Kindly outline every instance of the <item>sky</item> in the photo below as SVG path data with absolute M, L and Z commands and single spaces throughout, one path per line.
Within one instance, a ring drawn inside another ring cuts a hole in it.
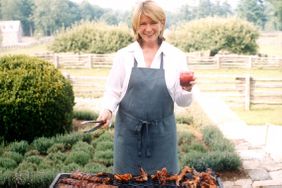
M 101 6 L 99 7 L 106 8 L 110 8 L 116 10 L 131 10 L 134 5 L 140 0 L 88 0 L 91 4 Z M 198 0 L 155 0 L 156 2 L 166 10 L 168 11 L 172 11 L 176 10 L 182 6 L 183 4 L 187 4 L 192 5 L 190 6 L 196 5 Z M 239 0 L 227 0 L 227 1 L 231 6 L 235 7 Z M 83 0 L 71 0 L 77 2 L 79 3 Z M 223 2 L 225 0 L 211 0 L 214 1 L 221 1 Z

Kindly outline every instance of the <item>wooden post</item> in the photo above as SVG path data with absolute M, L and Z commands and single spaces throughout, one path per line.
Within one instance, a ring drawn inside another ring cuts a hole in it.
M 252 60 L 253 60 L 252 56 L 249 56 L 248 61 L 248 68 L 251 69 L 252 67 Z
M 220 69 L 221 68 L 220 55 L 218 55 L 216 59 L 217 68 Z
M 248 76 L 245 76 L 245 110 L 249 111 L 250 109 L 250 105 L 251 99 L 250 101 L 251 95 L 251 79 L 250 75 L 246 75 Z
M 59 56 L 55 54 L 53 58 L 53 63 L 55 67 L 55 68 L 59 68 Z
M 88 68 L 92 69 L 92 57 L 90 53 L 88 56 L 88 63 L 87 61 L 88 65 Z

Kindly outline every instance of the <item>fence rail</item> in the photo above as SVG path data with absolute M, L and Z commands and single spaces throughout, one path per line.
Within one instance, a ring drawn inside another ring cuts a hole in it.
M 197 84 L 203 93 L 204 92 L 214 94 L 221 97 L 225 101 L 232 106 L 243 107 L 248 111 L 252 105 L 282 105 L 282 79 L 257 78 L 255 78 L 248 76 L 223 76 L 225 77 L 217 76 L 198 76 Z
M 231 68 L 242 68 L 246 69 L 254 68 L 277 69 L 277 68 L 282 69 L 282 57 L 262 57 L 254 56 L 232 55 L 221 55 L 210 57 L 202 56 L 198 56 L 187 54 L 187 60 L 188 64 L 191 68 L 200 69 L 208 69 Z M 46 60 L 54 64 L 58 68 L 99 68 L 104 67 L 108 68 L 112 66 L 112 61 L 115 54 L 55 54 L 51 53 L 49 54 L 35 54 L 35 56 Z
M 213 94 L 222 98 L 226 102 L 230 105 L 234 107 L 241 107 L 249 110 L 252 105 L 282 105 L 282 79 L 255 78 L 248 76 L 211 76 L 197 75 L 197 84 L 201 91 L 209 94 L 212 96 Z M 103 93 L 106 79 L 106 77 L 84 76 L 78 76 L 64 75 L 71 81 L 74 90 L 75 96 L 80 97 L 88 97 L 92 98 L 101 97 Z

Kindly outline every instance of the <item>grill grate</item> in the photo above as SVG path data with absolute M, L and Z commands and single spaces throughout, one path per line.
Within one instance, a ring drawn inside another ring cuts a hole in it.
M 130 181 L 126 183 L 115 180 L 113 180 L 112 184 L 111 184 L 113 188 L 115 186 L 121 188 L 184 188 L 183 186 L 179 186 L 175 185 L 175 182 L 171 181 L 172 182 L 167 181 L 165 185 L 161 185 L 160 182 L 154 181 L 150 178 L 149 177 L 148 181 L 140 183 L 132 181 Z M 55 178 L 49 188 L 57 188 L 61 187 L 59 186 L 60 180 L 64 179 L 65 178 L 70 178 L 71 173 L 59 173 Z M 218 177 L 216 177 L 217 188 L 224 188 L 220 178 Z M 107 186 L 106 184 L 105 186 Z M 77 186 L 76 188 L 78 188 Z M 110 185 L 109 186 L 110 188 Z

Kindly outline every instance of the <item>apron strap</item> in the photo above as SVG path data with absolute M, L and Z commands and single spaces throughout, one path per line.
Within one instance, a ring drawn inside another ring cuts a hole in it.
M 161 52 L 161 58 L 160 69 L 163 69 L 163 52 Z M 136 68 L 138 65 L 138 63 L 135 57 L 134 60 L 134 67 Z
M 149 126 L 152 126 L 153 124 L 153 122 L 151 122 L 139 120 L 138 124 L 137 124 L 135 129 L 137 136 L 137 140 L 138 156 L 141 157 L 142 153 L 142 147 L 143 143 L 142 142 L 143 128 L 145 128 L 145 134 L 146 132 L 145 139 L 145 154 L 147 158 L 151 157 L 150 142 L 149 130 Z
M 161 58 L 160 69 L 163 69 L 163 52 L 161 52 Z
M 136 58 L 134 56 L 134 67 L 136 68 L 138 64 Z

